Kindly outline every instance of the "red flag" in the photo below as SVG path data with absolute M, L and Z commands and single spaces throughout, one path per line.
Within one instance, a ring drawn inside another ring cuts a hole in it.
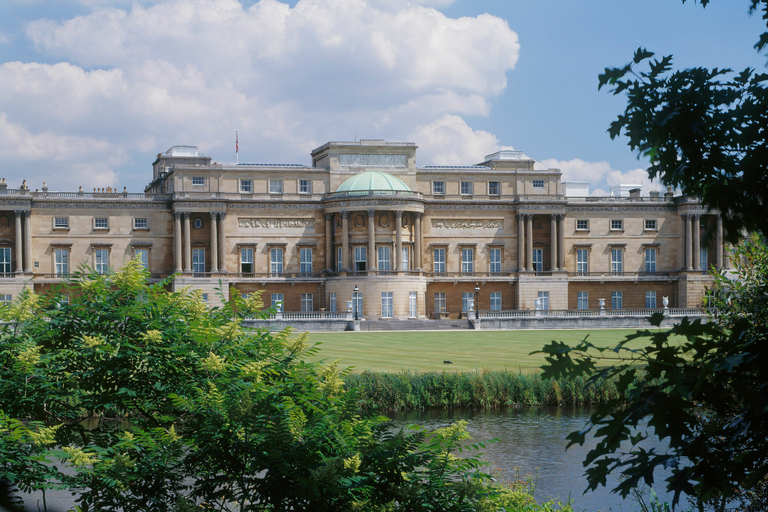
M 236 130 L 236 153 L 239 153 L 239 140 L 238 133 Z

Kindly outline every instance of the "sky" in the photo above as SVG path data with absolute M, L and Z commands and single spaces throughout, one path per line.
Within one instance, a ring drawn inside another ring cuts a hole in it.
M 605 195 L 612 184 L 638 183 L 648 190 L 661 188 L 647 179 L 646 162 L 630 150 L 624 138 L 610 140 L 608 126 L 623 110 L 626 99 L 596 88 L 603 68 L 624 66 L 640 45 L 660 55 L 673 54 L 676 67 L 765 68 L 768 57 L 756 53 L 752 47 L 765 27 L 758 15 L 748 16 L 749 0 L 714 0 L 704 9 L 693 1 L 663 0 L 0 0 L 0 174 L 13 189 L 25 179 L 30 187 L 62 191 L 108 187 L 138 192 L 151 180 L 151 162 L 173 145 L 193 145 L 219 163 L 235 162 L 235 130 L 239 130 L 239 162 L 311 164 L 310 151 L 328 141 L 382 139 L 417 143 L 417 165 L 473 164 L 499 149 L 514 148 L 563 174 L 563 180 L 588 180 L 592 194 Z

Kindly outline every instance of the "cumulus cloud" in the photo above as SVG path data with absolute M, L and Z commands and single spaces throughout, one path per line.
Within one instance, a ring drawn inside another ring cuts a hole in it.
M 610 195 L 611 187 L 622 184 L 638 185 L 642 190 L 642 194 L 646 195 L 653 190 L 664 190 L 663 186 L 655 181 L 651 182 L 645 169 L 639 168 L 624 171 L 613 169 L 607 161 L 596 162 L 588 162 L 580 159 L 564 160 L 549 159 L 541 161 L 547 168 L 556 168 L 562 171 L 562 181 L 585 181 L 589 182 L 590 195 L 605 196 Z
M 489 132 L 478 130 L 474 130 L 459 116 L 446 114 L 441 118 L 427 125 L 418 127 L 412 134 L 411 140 L 419 141 L 420 147 L 419 158 L 437 165 L 471 165 L 481 162 L 485 156 L 501 149 L 510 149 L 512 148 L 499 146 L 497 137 Z

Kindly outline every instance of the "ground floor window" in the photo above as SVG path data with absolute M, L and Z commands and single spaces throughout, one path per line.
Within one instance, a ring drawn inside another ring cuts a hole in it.
M 623 292 L 619 291 L 613 291 L 611 298 L 612 309 L 623 309 Z
M 474 309 L 474 292 L 462 292 L 462 313 L 466 313 Z
M 329 311 L 333 311 L 333 312 L 337 311 L 337 297 L 335 291 L 334 293 L 330 293 L 329 300 Z
M 353 301 L 353 313 L 359 318 L 363 316 L 363 292 L 354 292 L 352 297 Z
M 301 312 L 313 312 L 313 294 L 309 293 L 301 293 Z
M 490 311 L 502 311 L 502 296 L 501 292 L 490 292 Z
M 417 292 L 409 292 L 409 318 L 417 318 Z
M 656 291 L 646 291 L 645 301 L 646 305 L 645 307 L 648 309 L 656 309 L 657 307 L 656 296 Z
M 577 292 L 577 310 L 584 310 L 588 309 L 588 292 L 584 291 L 579 291 L 581 292 Z
M 381 318 L 393 318 L 393 292 L 381 292 Z
M 435 313 L 446 313 L 446 294 L 443 292 L 435 292 L 434 295 L 434 309 Z
M 282 310 L 284 301 L 284 297 L 282 293 L 272 293 L 271 296 L 271 307 L 274 308 L 278 310 Z
M 549 292 L 547 291 L 540 291 L 538 293 L 539 305 L 539 309 L 542 310 L 549 310 Z

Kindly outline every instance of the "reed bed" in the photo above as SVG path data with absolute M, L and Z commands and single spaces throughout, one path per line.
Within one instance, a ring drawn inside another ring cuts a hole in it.
M 418 372 L 414 371 L 384 372 L 365 371 L 346 375 L 346 387 L 358 393 L 359 406 L 365 410 L 404 411 L 434 408 L 445 409 L 464 407 L 477 408 L 495 408 L 515 406 L 549 406 L 598 404 L 618 395 L 615 386 L 611 383 L 596 386 L 589 384 L 585 378 L 565 379 L 544 379 L 537 373 L 529 374 L 506 370 L 487 370 L 470 372 Z

